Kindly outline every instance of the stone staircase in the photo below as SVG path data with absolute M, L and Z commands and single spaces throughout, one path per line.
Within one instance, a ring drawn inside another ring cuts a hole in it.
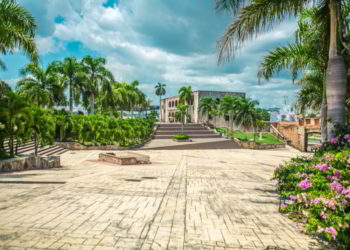
M 51 146 L 38 147 L 38 155 L 41 156 L 55 156 L 60 155 L 68 151 L 68 150 L 60 146 L 54 145 L 49 145 Z M 15 154 L 23 155 L 27 155 L 34 154 L 35 150 L 34 143 L 34 141 L 29 141 L 29 142 L 22 144 L 18 145 L 17 150 L 16 149 L 16 142 L 14 142 L 15 146 L 14 148 Z M 9 152 L 9 146 L 8 141 L 5 141 L 5 143 L 4 148 L 6 152 Z
M 204 138 L 202 139 L 211 138 L 221 138 L 221 136 L 210 130 L 200 124 L 185 124 L 183 133 L 189 135 L 190 138 Z M 155 133 L 154 138 L 155 139 L 172 139 L 173 136 L 177 134 L 181 134 L 182 132 L 181 128 L 181 124 L 158 124 L 158 127 Z

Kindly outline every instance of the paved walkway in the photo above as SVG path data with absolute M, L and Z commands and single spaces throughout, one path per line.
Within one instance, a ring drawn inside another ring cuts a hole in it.
M 277 164 L 295 155 L 294 151 L 283 150 L 255 151 L 236 149 L 225 150 L 151 151 L 139 151 L 151 156 L 152 164 L 140 166 L 117 166 L 96 161 L 99 151 L 86 151 L 68 152 L 62 155 L 63 169 L 32 171 L 0 175 L 0 249 L 165 249 L 265 249 L 270 246 L 278 246 L 287 249 L 319 249 L 316 241 L 300 233 L 294 223 L 278 213 L 278 196 L 275 192 L 274 182 L 270 180 L 274 169 Z
M 172 139 L 156 139 L 152 140 L 143 147 L 144 150 L 197 150 L 220 149 L 237 149 L 240 147 L 235 141 L 224 138 L 194 138 L 189 142 L 177 142 Z

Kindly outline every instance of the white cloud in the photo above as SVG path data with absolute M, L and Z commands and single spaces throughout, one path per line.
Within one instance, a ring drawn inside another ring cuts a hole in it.
M 225 31 L 230 20 L 213 10 L 211 2 L 182 0 L 176 1 L 150 0 L 132 0 L 122 1 L 114 8 L 106 8 L 102 6 L 103 0 L 40 0 L 46 3 L 46 8 L 32 8 L 38 16 L 42 15 L 49 24 L 45 24 L 48 36 L 39 38 L 38 43 L 42 54 L 58 52 L 61 48 L 57 41 L 79 41 L 83 43 L 84 47 L 98 52 L 108 60 L 108 67 L 119 81 L 131 81 L 137 79 L 142 83 L 141 88 L 155 100 L 158 100 L 153 93 L 154 89 L 153 85 L 157 82 L 165 82 L 168 86 L 168 95 L 174 95 L 178 88 L 183 85 L 192 85 L 194 89 L 203 89 L 245 91 L 248 95 L 259 99 L 267 106 L 282 102 L 281 95 L 294 95 L 297 88 L 291 85 L 291 80 L 277 76 L 268 83 L 258 84 L 258 80 L 256 75 L 259 62 L 268 49 L 285 44 L 289 40 L 293 39 L 293 33 L 296 28 L 296 22 L 288 21 L 272 30 L 260 35 L 254 40 L 247 43 L 237 54 L 235 60 L 223 66 L 217 66 L 216 47 L 216 40 Z M 64 17 L 64 22 L 52 26 L 53 20 L 57 16 Z M 31 2 L 35 4 L 39 0 L 28 0 L 27 5 Z

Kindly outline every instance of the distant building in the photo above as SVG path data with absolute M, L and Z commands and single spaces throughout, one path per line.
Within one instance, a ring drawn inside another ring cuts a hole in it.
M 246 94 L 241 92 L 234 92 L 212 91 L 194 91 L 192 95 L 192 99 L 190 105 L 189 103 L 189 108 L 190 122 L 195 123 L 206 123 L 208 119 L 207 114 L 203 114 L 199 109 L 200 99 L 204 97 L 210 97 L 219 101 L 219 100 L 225 96 L 236 96 L 245 97 Z M 177 110 L 177 105 L 179 105 L 179 96 L 175 96 L 173 97 L 169 97 L 161 100 L 161 109 L 160 109 L 162 120 L 161 122 L 172 123 L 177 122 L 175 115 Z M 209 117 L 210 122 L 217 127 L 227 127 L 227 119 L 220 117 L 216 117 L 215 122 L 212 117 Z

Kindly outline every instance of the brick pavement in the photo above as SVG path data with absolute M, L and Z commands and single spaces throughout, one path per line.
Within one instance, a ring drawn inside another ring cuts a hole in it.
M 293 222 L 278 213 L 278 196 L 274 191 L 274 182 L 270 180 L 275 165 L 295 155 L 295 151 L 285 150 L 257 151 L 235 149 L 222 149 L 224 150 L 137 151 L 151 156 L 152 165 L 140 166 L 117 166 L 96 161 L 99 151 L 71 151 L 62 155 L 63 169 L 31 171 L 0 175 L 0 249 L 196 249 L 265 249 L 269 246 L 277 246 L 287 249 L 321 249 L 320 243 L 301 233 Z

